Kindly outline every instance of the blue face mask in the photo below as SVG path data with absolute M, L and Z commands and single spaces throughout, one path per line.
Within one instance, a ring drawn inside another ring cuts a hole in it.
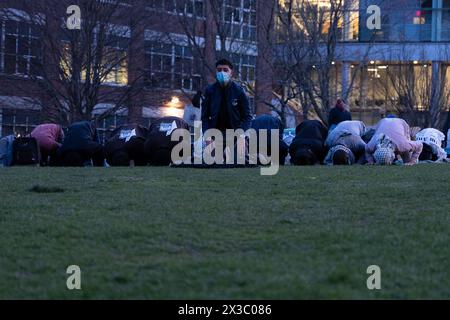
M 216 77 L 217 81 L 222 85 L 225 85 L 229 83 L 231 78 L 230 74 L 226 72 L 217 72 Z

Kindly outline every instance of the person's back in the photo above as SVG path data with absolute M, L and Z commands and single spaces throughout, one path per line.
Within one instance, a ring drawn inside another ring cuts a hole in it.
M 361 121 L 353 121 L 344 121 L 340 123 L 331 131 L 330 131 L 326 140 L 326 144 L 329 148 L 335 145 L 337 139 L 344 135 L 352 135 L 356 136 L 361 137 L 365 134 L 366 130 L 365 124 Z
M 144 150 L 148 161 L 150 165 L 161 166 L 165 166 L 171 164 L 171 152 L 174 146 L 180 142 L 171 141 L 171 136 L 174 131 L 178 129 L 182 129 L 189 130 L 189 126 L 183 119 L 175 117 L 164 117 L 153 122 L 150 126 L 148 134 L 144 146 Z
M 431 143 L 437 145 L 438 147 L 442 147 L 446 137 L 445 137 L 444 133 L 434 128 L 425 128 L 418 132 L 415 136 L 415 137 L 417 141 L 421 141 L 427 143 Z
M 368 148 L 374 148 L 377 142 L 377 138 L 380 134 L 384 134 L 394 143 L 396 147 L 398 152 L 404 152 L 411 149 L 410 144 L 411 141 L 410 136 L 410 130 L 408 125 L 405 120 L 397 118 L 386 118 L 381 120 L 378 124 L 374 135 L 368 144 Z
M 352 117 L 350 112 L 346 110 L 346 108 L 345 104 L 343 100 L 339 99 L 336 104 L 335 107 L 330 110 L 328 120 L 328 125 L 331 129 L 332 128 L 342 122 L 347 121 L 351 121 Z
M 141 166 L 146 165 L 147 162 L 144 150 L 144 146 L 148 133 L 147 129 L 139 125 L 130 124 L 121 126 L 115 129 L 108 137 L 105 144 L 105 154 L 108 164 L 115 166 L 129 166 L 132 160 L 136 166 Z
M 381 120 L 380 120 L 376 127 L 374 135 L 367 145 L 366 148 L 366 156 L 369 163 L 373 163 L 373 157 L 380 144 L 380 139 L 386 141 L 386 140 L 392 144 L 393 152 L 399 155 L 403 158 L 404 163 L 413 164 L 417 162 L 424 145 L 420 142 L 411 140 L 410 129 L 409 125 L 407 124 L 405 120 L 397 118 L 386 118 Z
M 73 124 L 69 127 L 63 143 L 59 151 L 62 158 L 63 165 L 70 166 L 74 163 L 73 158 L 77 158 L 76 164 L 79 164 L 79 159 L 81 159 L 85 162 L 92 161 L 95 166 L 103 166 L 104 158 L 104 148 L 97 140 L 97 135 L 95 127 L 89 121 L 81 121 Z
M 316 120 L 306 120 L 296 127 L 296 136 L 293 140 L 316 140 L 325 141 L 328 133 L 327 129 L 320 121 Z
M 84 149 L 89 146 L 93 144 L 97 145 L 95 128 L 91 124 L 91 123 L 87 121 L 78 122 L 73 124 L 69 127 L 63 143 L 61 149 L 62 152 L 71 151 L 76 151 Z
M 342 145 L 349 149 L 352 153 L 356 162 L 364 155 L 365 151 L 366 144 L 362 138 L 366 131 L 366 125 L 361 121 L 345 121 L 338 124 L 335 129 L 330 132 L 325 143 L 328 148 L 332 148 L 338 145 Z
M 63 129 L 60 125 L 48 123 L 39 125 L 31 132 L 30 136 L 36 139 L 39 145 L 41 157 L 41 165 L 44 166 L 54 163 L 56 161 L 58 148 L 60 148 L 62 144 L 64 137 Z
M 311 160 L 305 162 L 312 162 L 314 163 L 321 162 L 325 156 L 325 151 L 324 143 L 326 139 L 328 131 L 326 127 L 318 120 L 306 120 L 296 127 L 296 136 L 290 145 L 289 152 L 291 156 L 291 161 L 295 164 L 299 163 L 299 158 L 309 157 Z
M 31 133 L 30 135 L 38 141 L 40 148 L 48 152 L 52 151 L 60 146 L 64 136 L 61 125 L 55 124 L 41 124 L 36 127 Z
M 424 146 L 421 154 L 419 160 L 424 161 L 422 160 L 441 161 L 447 159 L 447 153 L 443 147 L 445 139 L 444 133 L 434 128 L 425 128 L 417 133 L 415 136 L 416 141 L 422 142 Z M 431 148 L 432 157 L 429 156 L 430 152 Z

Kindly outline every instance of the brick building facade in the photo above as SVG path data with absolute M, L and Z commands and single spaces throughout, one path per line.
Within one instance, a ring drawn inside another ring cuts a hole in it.
M 266 56 L 270 53 L 265 32 L 270 32 L 271 24 L 270 19 L 274 1 L 264 0 L 224 0 L 220 8 L 214 8 L 213 1 L 201 0 L 135 0 L 126 2 L 139 11 L 146 13 L 146 18 L 128 30 L 126 37 L 133 38 L 130 46 L 118 36 L 116 50 L 127 52 L 126 62 L 113 68 L 100 89 L 111 97 L 124 90 L 129 83 L 140 83 L 142 90 L 127 101 L 127 107 L 101 121 L 99 127 L 103 130 L 109 130 L 120 124 L 131 121 L 148 124 L 155 118 L 168 115 L 182 116 L 184 106 L 190 104 L 190 99 L 197 90 L 202 90 L 214 80 L 214 64 L 216 59 L 225 56 L 234 62 L 237 79 L 250 87 L 249 93 L 255 114 L 270 112 L 264 101 L 272 99 L 272 72 Z M 46 52 L 42 52 L 41 39 L 32 24 L 12 18 L 4 12 L 11 11 L 26 15 L 25 9 L 20 6 L 17 1 L 0 0 L 0 135 L 29 133 L 36 124 L 51 120 L 55 110 L 54 97 L 43 92 L 36 84 L 33 65 L 36 59 L 45 59 Z M 125 5 L 114 23 L 126 28 L 132 11 Z M 114 101 L 99 100 L 93 112 L 98 114 L 114 106 Z M 230 38 L 222 42 L 217 34 L 221 25 L 226 26 Z M 195 37 L 196 45 L 201 47 L 201 55 L 195 54 L 189 37 Z M 60 0 L 61 12 L 65 13 L 71 3 Z M 108 5 L 109 0 L 99 0 Z M 216 23 L 218 14 L 221 24 Z M 222 50 L 224 44 L 227 48 Z

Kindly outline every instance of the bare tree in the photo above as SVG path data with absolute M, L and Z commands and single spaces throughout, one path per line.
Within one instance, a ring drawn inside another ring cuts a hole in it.
M 397 97 L 397 103 L 391 107 L 399 113 L 413 126 L 443 128 L 445 120 L 444 113 L 448 110 L 450 95 L 450 84 L 447 78 L 448 65 L 442 63 L 426 64 L 413 63 L 411 58 L 407 58 L 411 55 L 408 48 L 403 47 L 401 51 L 401 57 L 396 61 L 408 61 L 387 67 L 387 73 L 389 82 L 388 85 L 391 89 L 393 96 Z M 445 52 L 440 53 L 445 57 Z M 422 52 L 422 56 L 425 56 L 425 52 Z M 427 59 L 420 59 L 423 61 Z
M 276 58 L 283 70 L 281 76 L 284 82 L 290 82 L 299 89 L 296 90 L 297 96 L 291 98 L 300 101 L 302 114 L 305 119 L 312 115 L 327 123 L 327 116 L 336 98 L 340 97 L 346 100 L 350 97 L 361 68 L 365 68 L 370 53 L 373 48 L 373 44 L 376 33 L 366 35 L 365 44 L 363 52 L 359 52 L 357 60 L 351 62 L 355 68 L 350 68 L 349 62 L 345 64 L 340 62 L 344 56 L 342 41 L 353 39 L 352 33 L 357 34 L 356 28 L 365 21 L 359 21 L 362 8 L 359 7 L 359 1 L 349 0 L 333 0 L 327 1 L 305 0 L 292 0 L 290 1 L 280 1 L 276 15 L 277 29 Z M 348 69 L 348 79 L 344 81 L 338 76 L 344 67 Z

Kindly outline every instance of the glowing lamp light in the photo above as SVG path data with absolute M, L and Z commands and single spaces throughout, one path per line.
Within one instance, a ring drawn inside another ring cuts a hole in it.
M 173 96 L 163 109 L 163 116 L 171 116 L 180 117 L 182 118 L 184 113 L 184 109 L 181 108 L 181 103 L 180 99 L 176 96 Z
M 180 104 L 180 100 L 177 96 L 173 96 L 169 102 L 167 102 L 166 106 L 171 107 L 181 107 Z
M 170 102 L 172 105 L 176 105 L 179 104 L 180 101 L 178 97 L 174 96 L 175 97 L 172 97 Z

